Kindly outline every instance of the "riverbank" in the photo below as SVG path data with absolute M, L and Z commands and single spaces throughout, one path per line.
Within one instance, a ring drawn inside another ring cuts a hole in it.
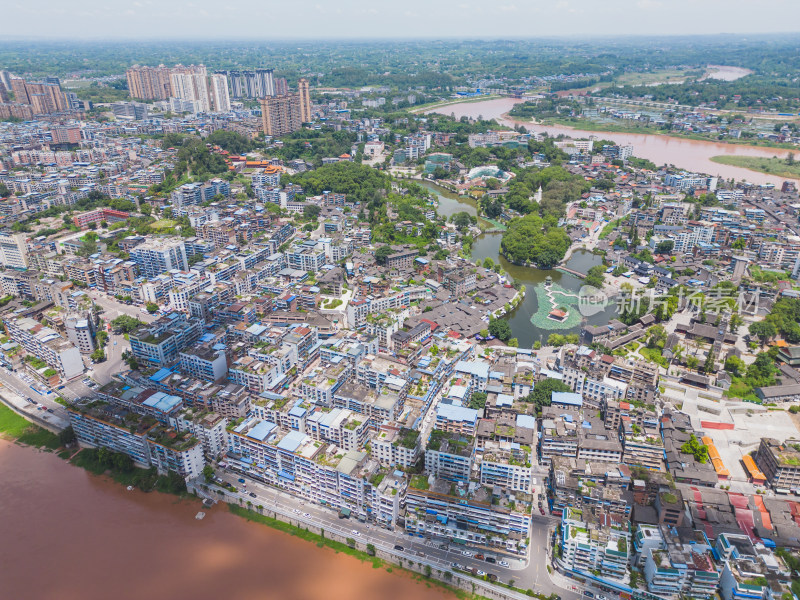
M 619 145 L 633 145 L 635 157 L 649 160 L 658 165 L 672 165 L 695 172 L 713 175 L 726 179 L 745 180 L 754 184 L 771 184 L 780 185 L 781 181 L 774 176 L 712 162 L 710 158 L 717 155 L 726 154 L 741 156 L 769 157 L 776 155 L 780 158 L 785 157 L 789 151 L 741 144 L 727 144 L 718 142 L 672 137 L 650 133 L 606 133 L 601 135 Z M 601 134 L 597 132 L 583 131 L 570 127 L 557 125 L 549 126 L 537 126 L 528 121 L 518 121 L 502 116 L 523 100 L 512 98 L 500 98 L 494 100 L 453 106 L 451 111 L 441 110 L 442 114 L 454 113 L 456 117 L 495 119 L 501 124 L 512 128 L 521 125 L 537 133 L 546 133 L 551 136 L 564 135 L 574 137 L 587 137 Z M 438 109 L 428 109 L 426 113 L 434 113 Z
M 721 155 L 712 157 L 711 160 L 716 163 L 744 168 L 750 170 L 786 178 L 800 179 L 800 163 L 787 163 L 786 159 L 774 158 L 766 158 L 739 156 Z
M 225 506 L 203 509 L 197 499 L 181 499 L 165 494 L 130 491 L 106 478 L 97 477 L 81 469 L 65 467 L 65 462 L 50 452 L 38 452 L 14 443 L 0 440 L 0 472 L 4 473 L 0 507 L 7 518 L 0 520 L 0 538 L 9 542 L 0 546 L 0 564 L 4 564 L 3 598 L 57 598 L 64 600 L 104 598 L 134 600 L 153 595 L 201 600 L 229 597 L 239 600 L 280 600 L 284 598 L 323 598 L 330 600 L 361 598 L 446 600 L 454 595 L 430 581 L 419 582 L 361 562 L 343 553 L 334 553 L 268 527 L 259 527 L 230 513 Z M 196 520 L 197 511 L 205 510 L 205 519 Z
M 410 113 L 415 114 L 421 112 L 433 110 L 453 105 L 479 102 L 501 98 L 502 96 L 495 94 L 476 97 L 468 97 L 461 99 L 454 99 L 451 101 L 441 102 L 437 102 L 421 105 L 409 110 Z
M 714 137 L 696 133 L 685 133 L 659 129 L 646 125 L 635 124 L 627 125 L 619 125 L 611 123 L 598 123 L 589 119 L 575 118 L 550 118 L 539 120 L 531 119 L 527 126 L 540 126 L 544 127 L 557 126 L 566 127 L 578 130 L 600 133 L 625 133 L 656 136 L 679 139 L 758 148 L 772 148 L 782 150 L 798 149 L 797 145 L 776 143 L 766 140 L 752 139 L 738 139 L 728 138 L 718 139 Z M 506 112 L 502 117 L 523 125 L 527 123 Z
M 59 436 L 29 421 L 4 404 L 0 402 L 0 438 L 41 449 L 45 449 L 49 451 L 55 451 L 61 447 Z
M 240 506 L 229 503 L 228 508 L 231 513 L 248 521 L 260 524 L 312 543 L 321 548 L 325 547 L 337 553 L 341 553 L 352 557 L 362 562 L 371 564 L 373 569 L 383 569 L 388 573 L 396 573 L 423 584 L 436 586 L 458 598 L 466 600 L 490 600 L 484 596 L 464 591 L 437 579 L 432 577 L 432 573 L 426 575 L 424 568 L 422 574 L 397 564 L 395 560 L 386 560 L 378 556 L 378 550 L 370 544 L 367 545 L 368 551 L 357 550 L 355 538 L 350 538 L 349 543 L 343 543 L 325 536 L 324 530 L 319 534 L 290 524 L 280 520 Z

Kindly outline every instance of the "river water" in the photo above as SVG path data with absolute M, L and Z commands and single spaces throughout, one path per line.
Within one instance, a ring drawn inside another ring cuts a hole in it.
M 495 119 L 500 123 L 508 126 L 521 125 L 534 132 L 545 132 L 554 136 L 561 134 L 573 137 L 584 138 L 591 136 L 611 140 L 622 145 L 632 144 L 635 156 L 651 160 L 657 165 L 671 164 L 686 170 L 718 176 L 727 179 L 745 180 L 752 183 L 761 184 L 772 183 L 779 187 L 783 178 L 742 168 L 715 163 L 710 160 L 712 156 L 725 155 L 768 157 L 785 157 L 789 151 L 785 150 L 687 139 L 653 134 L 590 132 L 563 126 L 545 126 L 533 124 L 529 121 L 515 120 L 501 116 L 522 100 L 510 98 L 500 98 L 481 102 L 463 103 L 446 106 L 428 111 L 447 115 L 454 114 L 457 119 L 463 116 L 474 118 Z
M 526 286 L 526 295 L 522 303 L 506 316 L 512 329 L 513 335 L 518 339 L 520 347 L 529 348 L 537 341 L 545 342 L 550 333 L 578 333 L 580 326 L 562 330 L 544 330 L 533 325 L 531 318 L 538 310 L 538 301 L 533 288 L 543 284 L 548 275 L 554 283 L 571 292 L 577 292 L 583 286 L 583 281 L 576 276 L 556 270 L 543 270 L 511 264 L 500 253 L 500 244 L 503 233 L 487 233 L 478 237 L 472 247 L 472 258 L 476 261 L 482 261 L 489 256 L 495 263 L 499 262 L 505 271 L 516 281 Z M 472 215 L 477 215 L 477 203 L 472 199 L 451 193 L 428 182 L 421 182 L 422 186 L 436 194 L 439 204 L 437 211 L 440 215 L 449 217 L 457 212 L 465 211 Z M 586 273 L 590 267 L 602 263 L 601 257 L 584 250 L 575 250 L 568 260 L 566 266 L 579 272 Z M 607 323 L 609 318 L 613 318 L 616 312 L 616 306 L 612 303 L 606 310 L 591 316 L 584 322 L 594 325 Z
M 139 600 L 143 598 L 209 600 L 307 600 L 400 599 L 444 600 L 455 597 L 436 588 L 429 588 L 405 576 L 373 568 L 368 564 L 232 515 L 221 505 L 208 510 L 202 522 L 195 519 L 201 503 L 156 493 L 129 492 L 122 486 L 73 466 L 56 456 L 0 440 L 0 597 L 4 600 Z

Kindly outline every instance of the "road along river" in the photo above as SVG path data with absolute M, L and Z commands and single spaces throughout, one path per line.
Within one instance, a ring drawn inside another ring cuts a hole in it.
M 201 506 L 197 500 L 182 500 L 169 495 L 126 490 L 123 486 L 70 465 L 55 455 L 0 440 L 0 469 L 3 479 L 0 489 L 0 573 L 0 598 L 11 600 L 139 600 L 143 598 L 266 600 L 349 600 L 361 598 L 443 600 L 456 597 L 437 588 L 429 588 L 401 574 L 386 571 L 284 533 L 235 517 L 221 504 L 210 509 L 203 520 L 194 519 Z

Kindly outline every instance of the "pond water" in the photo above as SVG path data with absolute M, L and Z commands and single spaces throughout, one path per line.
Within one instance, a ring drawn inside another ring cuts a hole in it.
M 521 348 L 529 348 L 537 341 L 545 342 L 551 333 L 579 333 L 580 325 L 566 329 L 546 329 L 535 326 L 530 320 L 538 309 L 538 301 L 535 291 L 536 286 L 543 286 L 547 276 L 551 277 L 553 284 L 571 293 L 577 293 L 583 285 L 583 281 L 576 276 L 556 270 L 545 270 L 515 265 L 508 262 L 500 253 L 501 233 L 487 233 L 478 237 L 472 248 L 472 258 L 476 261 L 483 261 L 487 256 L 500 265 L 515 280 L 526 287 L 526 295 L 523 301 L 506 317 Z M 439 203 L 438 213 L 443 216 L 449 216 L 457 212 L 465 211 L 472 215 L 477 215 L 477 205 L 474 200 L 448 192 L 428 182 L 422 182 L 421 185 L 437 195 Z M 584 250 L 575 250 L 565 265 L 572 270 L 584 273 L 591 267 L 602 263 L 601 257 Z M 615 316 L 616 308 L 613 304 L 604 311 L 590 317 L 584 321 L 594 325 L 606 323 Z

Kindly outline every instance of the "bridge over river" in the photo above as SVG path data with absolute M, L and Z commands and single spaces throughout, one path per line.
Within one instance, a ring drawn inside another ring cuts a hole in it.
M 562 266 L 556 266 L 555 269 L 564 272 L 571 274 L 581 279 L 586 279 L 587 275 L 581 272 Z

